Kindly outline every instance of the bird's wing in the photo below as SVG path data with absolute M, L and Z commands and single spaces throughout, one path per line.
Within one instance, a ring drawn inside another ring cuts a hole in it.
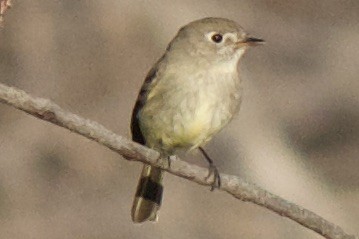
M 159 63 L 163 57 L 154 65 L 154 66 L 149 72 L 146 77 L 144 82 L 138 95 L 137 100 L 133 109 L 132 113 L 131 126 L 132 140 L 143 145 L 145 145 L 146 144 L 145 139 L 142 133 L 140 128 L 139 117 L 139 113 L 140 111 L 143 107 L 147 99 L 147 96 L 149 92 L 153 87 L 156 81 Z

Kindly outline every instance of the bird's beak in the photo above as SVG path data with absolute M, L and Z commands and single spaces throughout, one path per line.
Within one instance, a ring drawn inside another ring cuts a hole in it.
M 265 43 L 266 42 L 262 39 L 251 37 L 246 37 L 245 39 L 239 42 L 237 42 L 237 46 L 239 47 L 244 46 L 256 46 L 261 45 Z

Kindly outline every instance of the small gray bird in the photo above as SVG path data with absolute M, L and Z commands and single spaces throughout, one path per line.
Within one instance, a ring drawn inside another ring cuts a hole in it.
M 219 180 L 214 180 L 220 187 L 220 178 L 218 172 L 212 161 L 201 147 L 207 142 L 226 125 L 230 122 L 234 115 L 238 112 L 241 101 L 241 83 L 237 67 L 239 60 L 249 46 L 255 46 L 265 41 L 260 39 L 247 36 L 242 27 L 235 22 L 224 18 L 205 18 L 190 23 L 180 29 L 175 37 L 169 44 L 164 55 L 160 58 L 148 74 L 143 84 L 133 111 L 131 125 L 132 137 L 134 141 L 147 146 L 160 152 L 163 157 L 168 157 L 174 154 L 177 149 L 193 150 L 198 147 L 210 164 L 210 168 Z M 148 220 L 157 221 L 157 212 L 161 203 L 163 189 L 162 184 L 163 172 L 158 168 L 148 165 L 144 165 L 139 182 L 132 209 L 132 221 L 139 223 Z

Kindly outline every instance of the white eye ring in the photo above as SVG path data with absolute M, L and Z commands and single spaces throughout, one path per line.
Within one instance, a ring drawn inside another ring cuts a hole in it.
M 217 32 L 210 32 L 205 35 L 205 36 L 208 40 L 209 41 L 216 44 L 220 44 L 224 42 L 225 38 L 226 37 L 222 34 Z
M 221 43 L 223 39 L 223 35 L 218 33 L 215 34 L 211 36 L 211 40 L 216 43 Z
M 230 39 L 234 42 L 236 42 L 238 38 L 237 34 L 236 33 L 228 32 L 224 34 L 223 34 L 216 32 L 210 32 L 205 35 L 205 36 L 209 41 L 218 45 L 223 44 L 223 41 L 224 43 L 226 39 Z

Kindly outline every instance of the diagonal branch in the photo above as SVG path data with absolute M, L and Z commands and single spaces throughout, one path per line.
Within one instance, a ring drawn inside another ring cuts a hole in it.
M 121 136 L 117 135 L 96 122 L 81 117 L 70 112 L 64 110 L 54 103 L 49 100 L 41 98 L 33 97 L 21 90 L 1 84 L 0 85 L 0 101 L 41 119 L 60 126 L 85 137 L 93 140 L 105 146 L 132 161 L 138 161 L 159 167 L 172 174 L 192 181 L 202 185 L 211 185 L 211 180 L 207 178 L 208 170 L 185 162 L 179 159 L 173 161 L 170 168 L 168 168 L 166 161 L 159 158 L 160 156 L 158 152 L 133 142 Z M 328 221 L 316 214 L 302 207 L 290 202 L 262 189 L 255 185 L 245 181 L 236 176 L 221 174 L 221 186 L 220 190 L 225 191 L 240 200 L 250 202 L 266 208 L 282 216 L 289 218 L 305 227 L 314 231 L 328 239 L 359 239 L 357 237 L 347 234 L 338 226 Z
M 4 14 L 12 5 L 11 0 L 0 0 L 0 27 L 3 27 L 3 18 Z

